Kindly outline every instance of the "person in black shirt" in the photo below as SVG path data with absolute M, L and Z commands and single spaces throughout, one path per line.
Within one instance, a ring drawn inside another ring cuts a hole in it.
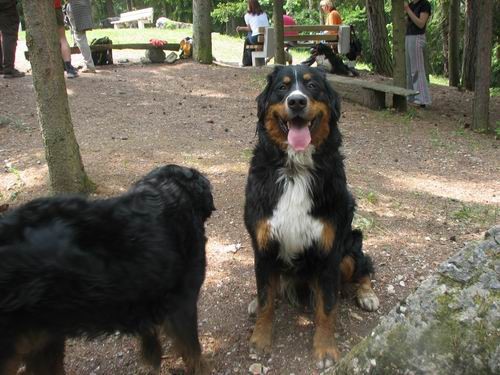
M 406 62 L 407 88 L 415 90 L 420 93 L 409 99 L 409 102 L 425 107 L 431 103 L 431 98 L 428 83 L 425 72 L 424 55 L 423 50 L 426 44 L 425 30 L 431 13 L 431 6 L 428 0 L 414 0 L 409 3 L 404 2 L 404 9 L 407 15 L 407 26 L 405 42 Z

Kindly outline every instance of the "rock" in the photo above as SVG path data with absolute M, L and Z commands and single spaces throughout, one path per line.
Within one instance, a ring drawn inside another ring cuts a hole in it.
M 249 373 L 253 375 L 265 375 L 269 370 L 270 369 L 266 367 L 259 363 L 253 363 L 249 368 Z
M 329 374 L 491 374 L 500 373 L 500 226 L 496 226 L 488 231 L 484 241 L 468 244 L 463 249 L 439 266 L 437 273 L 424 280 L 418 289 L 407 298 L 405 302 L 391 310 L 381 321 L 371 334 L 352 349 Z
M 162 63 L 164 62 L 166 58 L 166 54 L 165 53 L 162 49 L 158 48 L 151 48 L 146 51 L 145 55 L 147 59 L 153 63 Z

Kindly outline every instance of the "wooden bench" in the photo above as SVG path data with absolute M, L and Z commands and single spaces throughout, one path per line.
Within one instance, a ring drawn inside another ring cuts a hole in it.
M 266 65 L 268 60 L 274 56 L 275 50 L 275 32 L 273 27 L 260 27 L 259 29 L 258 44 L 254 45 L 247 45 L 247 48 L 253 49 L 252 54 L 252 66 L 261 66 Z
M 349 52 L 350 46 L 350 25 L 284 25 L 284 32 L 287 33 L 293 32 L 298 34 L 284 36 L 284 43 L 293 48 L 302 47 L 309 48 L 322 41 L 332 46 L 338 46 L 338 54 L 345 54 Z M 325 33 L 335 31 L 337 31 L 336 35 Z
M 392 95 L 392 105 L 398 112 L 405 112 L 407 109 L 407 100 L 408 96 L 418 95 L 418 91 L 408 89 L 388 84 L 364 80 L 359 78 L 352 78 L 329 74 L 327 74 L 327 79 L 340 94 L 344 98 L 363 105 L 371 109 L 378 110 L 386 108 L 386 95 Z
M 284 36 L 285 46 L 293 48 L 306 48 L 311 47 L 322 41 L 327 43 L 333 46 L 337 46 L 340 54 L 345 54 L 349 52 L 350 46 L 350 25 L 335 25 L 331 26 L 321 25 L 291 25 L 289 26 L 284 26 L 284 32 L 294 32 L 298 35 L 290 35 Z M 259 27 L 258 44 L 247 45 L 247 48 L 252 49 L 252 66 L 263 66 L 274 56 L 275 48 L 275 33 L 273 27 Z M 327 34 L 323 34 L 328 31 L 337 31 L 338 35 Z
M 129 12 L 121 13 L 119 20 L 111 21 L 115 29 L 117 29 L 123 26 L 130 27 L 137 25 L 138 29 L 144 29 L 146 24 L 153 24 L 153 13 L 154 9 L 152 8 L 147 8 L 139 10 Z

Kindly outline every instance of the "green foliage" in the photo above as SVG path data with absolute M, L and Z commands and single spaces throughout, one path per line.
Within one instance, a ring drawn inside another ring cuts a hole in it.
M 226 2 L 222 2 L 217 5 L 211 14 L 215 22 L 226 23 L 232 18 L 241 18 L 246 11 L 246 1 L 230 1 Z

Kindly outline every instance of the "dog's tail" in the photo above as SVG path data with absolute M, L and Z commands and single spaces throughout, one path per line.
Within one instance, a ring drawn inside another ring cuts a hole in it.
M 213 199 L 211 185 L 208 179 L 195 169 L 172 164 L 155 169 L 133 186 L 131 192 L 137 191 L 152 190 L 161 194 L 165 209 L 173 212 L 193 208 L 196 212 L 200 214 L 203 220 L 207 219 L 215 209 Z

